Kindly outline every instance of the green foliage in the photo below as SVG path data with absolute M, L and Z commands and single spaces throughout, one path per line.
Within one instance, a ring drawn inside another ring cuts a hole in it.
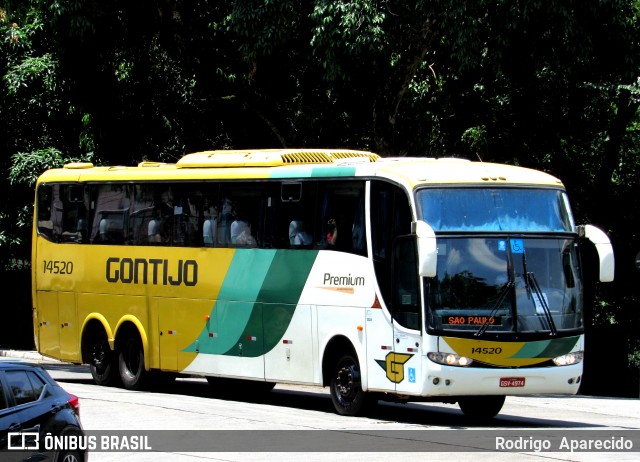
M 51 92 L 55 91 L 56 63 L 51 54 L 46 54 L 39 57 L 27 57 L 21 62 L 10 68 L 4 78 L 9 95 L 16 95 L 21 87 L 27 88 L 29 84 L 41 78 L 44 91 Z
M 17 185 L 26 186 L 30 191 L 35 188 L 36 181 L 40 174 L 48 169 L 61 167 L 67 162 L 74 159 L 65 159 L 63 153 L 54 147 L 25 153 L 17 153 L 12 156 L 12 164 L 9 170 L 9 180 L 12 185 Z
M 349 80 L 360 76 L 350 74 L 348 65 L 355 59 L 359 60 L 363 55 L 372 58 L 378 56 L 383 56 L 381 52 L 386 42 L 385 30 L 383 26 L 387 13 L 382 2 L 368 0 L 342 1 L 328 0 L 320 0 L 315 2 L 310 18 L 314 24 L 312 37 L 310 43 L 313 53 L 319 60 L 325 71 L 324 77 L 330 80 L 341 78 Z

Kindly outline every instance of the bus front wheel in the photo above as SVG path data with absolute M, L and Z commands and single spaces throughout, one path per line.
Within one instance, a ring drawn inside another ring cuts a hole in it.
M 119 356 L 119 373 L 123 384 L 126 389 L 135 390 L 141 389 L 144 385 L 147 373 L 144 364 L 144 353 L 142 343 L 138 335 L 132 334 L 127 336 L 121 344 Z
M 366 400 L 366 393 L 362 389 L 359 363 L 354 354 L 344 354 L 337 362 L 330 380 L 330 392 L 333 404 L 336 410 L 340 415 L 355 416 L 362 412 L 365 406 Z
M 469 396 L 458 400 L 458 405 L 467 418 L 478 420 L 484 420 L 493 418 L 499 413 L 502 408 L 505 401 L 505 396 Z

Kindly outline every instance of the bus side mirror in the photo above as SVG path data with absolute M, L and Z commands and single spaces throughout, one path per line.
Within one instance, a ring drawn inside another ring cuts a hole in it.
M 422 277 L 435 277 L 437 273 L 437 250 L 435 233 L 432 227 L 423 221 L 420 220 L 412 223 L 413 233 L 417 236 L 418 262 L 419 275 Z
M 607 235 L 600 229 L 592 225 L 584 225 L 578 227 L 579 236 L 587 239 L 593 243 L 597 251 L 599 259 L 599 280 L 602 282 L 610 282 L 614 280 L 614 275 L 615 265 L 613 249 L 610 241 Z

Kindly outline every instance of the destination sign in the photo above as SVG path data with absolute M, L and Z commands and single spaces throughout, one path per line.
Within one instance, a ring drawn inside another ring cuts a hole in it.
M 485 316 L 463 315 L 457 315 L 453 316 L 442 316 L 442 324 L 453 325 L 476 325 L 481 326 L 485 324 L 492 325 L 501 325 L 501 317 L 497 316 Z

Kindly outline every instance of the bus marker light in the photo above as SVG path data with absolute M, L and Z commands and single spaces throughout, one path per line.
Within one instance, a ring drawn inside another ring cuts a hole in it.
M 292 340 L 283 340 L 283 343 L 286 344 L 291 344 L 293 343 Z
M 381 348 L 383 350 L 392 350 L 392 346 L 390 346 L 382 345 Z
M 210 319 L 210 315 L 205 315 L 204 317 L 205 321 L 209 321 Z
M 363 330 L 363 326 L 359 325 L 358 324 L 357 329 L 358 331 L 362 332 Z
M 257 337 L 253 336 L 247 336 L 247 340 L 250 341 L 256 341 L 257 339 Z

